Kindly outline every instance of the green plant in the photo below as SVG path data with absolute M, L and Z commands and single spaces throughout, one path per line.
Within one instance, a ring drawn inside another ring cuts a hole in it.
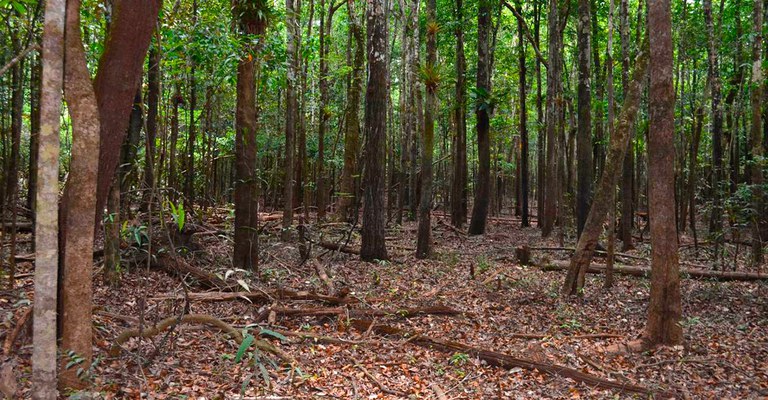
M 449 359 L 449 363 L 455 366 L 462 365 L 463 365 L 469 361 L 469 355 L 465 353 L 454 353 Z
M 177 205 L 175 205 L 169 201 L 167 203 L 170 209 L 171 215 L 176 225 L 179 232 L 183 230 L 185 225 L 186 215 L 183 202 L 181 202 Z

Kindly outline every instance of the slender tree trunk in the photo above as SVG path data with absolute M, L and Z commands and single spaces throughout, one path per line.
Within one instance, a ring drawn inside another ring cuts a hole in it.
M 752 81 L 751 89 L 752 123 L 750 132 L 752 145 L 751 153 L 753 160 L 762 160 L 764 154 L 762 132 L 762 97 L 763 81 L 762 58 L 763 5 L 762 0 L 754 0 L 753 18 Z M 762 245 L 766 222 L 764 196 L 762 186 L 764 182 L 763 172 L 764 162 L 753 162 L 752 171 L 752 181 L 754 186 L 753 207 L 755 214 L 753 225 L 752 261 L 755 266 L 763 262 Z
M 99 111 L 97 100 L 87 67 L 85 54 L 80 35 L 80 0 L 69 0 L 67 4 L 65 47 L 65 96 L 72 122 L 73 133 L 70 169 L 61 204 L 61 219 L 63 224 L 61 234 L 63 239 L 61 281 L 61 349 L 63 354 L 73 352 L 84 361 L 73 367 L 65 368 L 70 359 L 63 357 L 59 388 L 83 388 L 86 382 L 78 377 L 77 368 L 88 369 L 92 358 L 92 293 L 93 245 L 95 221 L 92 217 L 95 213 L 97 179 L 99 168 L 97 155 L 99 151 Z
M 286 101 L 285 136 L 285 156 L 283 197 L 284 205 L 282 223 L 283 227 L 282 240 L 289 240 L 293 220 L 295 173 L 295 143 L 299 114 L 297 93 L 299 66 L 299 34 L 300 28 L 298 18 L 299 9 L 298 0 L 286 0 L 286 30 L 287 34 L 286 41 L 287 64 Z
M 32 382 L 31 397 L 35 400 L 49 400 L 57 397 L 57 357 L 56 324 L 58 267 L 59 252 L 58 233 L 59 152 L 60 142 L 59 135 L 64 69 L 64 36 L 66 0 L 46 0 L 45 7 L 41 59 L 40 121 L 37 174 L 35 220 L 35 234 L 34 238 L 36 251 L 35 268 L 32 365 Z
M 577 237 L 581 234 L 589 210 L 592 193 L 593 161 L 592 156 L 592 135 L 591 112 L 592 104 L 590 74 L 590 48 L 591 13 L 590 0 L 578 0 L 578 24 L 577 28 L 578 36 L 577 42 L 578 48 L 578 119 L 577 152 L 578 167 L 577 172 L 576 212 L 577 228 Z
M 145 163 L 143 189 L 145 190 L 141 207 L 142 212 L 149 209 L 149 204 L 152 200 L 155 183 L 154 165 L 155 155 L 155 143 L 157 135 L 158 123 L 158 112 L 160 93 L 160 63 L 161 59 L 159 37 L 158 35 L 154 44 L 149 53 L 148 62 L 148 73 L 147 110 L 145 152 Z
M 186 166 L 184 188 L 184 196 L 191 206 L 195 201 L 194 180 L 195 170 L 194 166 L 195 154 L 195 144 L 197 132 L 195 118 L 195 113 L 197 106 L 197 98 L 196 69 L 195 61 L 190 57 L 188 62 L 189 64 L 189 89 L 188 127 L 188 132 L 186 150 Z M 196 31 L 198 9 L 197 0 L 193 0 L 192 11 L 191 29 Z
M 541 59 L 537 56 L 535 66 L 536 80 L 537 84 L 536 101 L 537 125 L 537 172 L 536 176 L 537 182 L 537 226 L 543 228 L 544 203 L 546 188 L 546 152 L 546 133 L 543 108 Z M 538 0 L 534 2 L 534 35 L 536 48 L 540 48 L 540 33 L 542 1 Z
M 491 110 L 490 88 L 491 74 L 490 68 L 491 60 L 489 37 L 492 23 L 491 18 L 492 5 L 489 0 L 480 0 L 478 7 L 478 28 L 477 51 L 478 56 L 477 73 L 477 81 L 478 103 L 475 110 L 476 118 L 476 127 L 478 155 L 478 174 L 476 180 L 475 197 L 469 229 L 469 235 L 479 235 L 485 233 L 490 197 L 490 140 L 489 135 L 490 125 L 489 118 Z
M 704 14 L 708 37 L 708 73 L 711 90 L 712 124 L 712 154 L 713 172 L 712 176 L 713 202 L 709 227 L 716 243 L 716 262 L 720 262 L 718 255 L 722 241 L 722 209 L 721 190 L 720 186 L 722 182 L 722 137 L 723 115 L 721 104 L 721 84 L 718 53 L 719 40 L 715 32 L 712 14 L 712 0 L 704 0 Z
M 560 158 L 558 151 L 558 134 L 561 130 L 561 125 L 563 110 L 561 77 L 562 73 L 562 33 L 560 29 L 560 20 L 557 0 L 550 0 L 550 7 L 548 20 L 549 64 L 547 71 L 547 100 L 546 123 L 546 168 L 544 177 L 545 183 L 545 190 L 543 194 L 543 214 L 539 215 L 543 237 L 549 236 L 553 230 L 558 214 L 558 203 L 561 183 L 558 172 L 558 165 Z
M 257 160 L 257 110 L 255 88 L 255 67 L 257 60 L 251 54 L 258 54 L 258 49 L 249 48 L 249 54 L 242 58 L 237 68 L 237 93 L 235 141 L 235 171 L 234 192 L 235 214 L 233 267 L 256 271 L 258 266 L 258 181 Z M 265 14 L 267 6 L 263 0 L 256 1 L 238 0 L 233 4 L 233 14 L 238 21 L 241 34 L 263 36 L 267 25 Z
M 453 226 L 460 228 L 466 223 L 467 215 L 467 174 L 467 143 L 466 78 L 466 60 L 464 52 L 464 29 L 463 0 L 456 0 L 455 18 L 457 22 L 455 31 L 456 41 L 456 64 L 455 111 L 456 134 L 454 139 L 453 170 L 453 177 L 451 195 L 451 218 Z
M 369 74 L 366 93 L 365 120 L 366 137 L 365 150 L 365 168 L 363 180 L 363 202 L 364 206 L 361 236 L 362 240 L 360 258 L 365 261 L 384 260 L 388 258 L 385 240 L 385 211 L 384 202 L 386 181 L 384 172 L 387 117 L 386 109 L 388 68 L 386 51 L 387 47 L 387 20 L 384 0 L 367 0 L 366 16 L 368 45 L 367 49 Z
M 648 0 L 648 28 L 650 40 L 649 140 L 648 144 L 649 164 L 649 216 L 651 224 L 651 290 L 647 324 L 644 334 L 644 341 L 647 346 L 654 346 L 658 344 L 675 345 L 682 341 L 680 284 L 678 258 L 678 245 L 674 209 L 674 104 L 672 26 L 669 0 Z
M 344 144 L 344 164 L 340 181 L 340 190 L 337 209 L 339 218 L 343 221 L 349 221 L 358 195 L 356 181 L 358 152 L 360 147 L 359 141 L 360 133 L 360 123 L 359 114 L 361 93 L 363 82 L 365 55 L 365 37 L 361 19 L 356 12 L 354 1 L 347 1 L 351 35 L 354 40 L 355 49 L 350 82 L 348 86 Z
M 436 14 L 436 0 L 427 0 L 427 41 L 426 45 L 427 55 L 425 70 L 426 102 L 425 106 L 424 121 L 425 126 L 423 134 L 422 150 L 422 164 L 421 171 L 422 179 L 416 254 L 416 258 L 426 258 L 431 255 L 432 247 L 431 212 L 433 189 L 433 175 L 432 171 L 434 144 L 434 135 L 435 115 L 437 111 L 437 92 L 439 80 L 437 66 L 437 36 L 438 26 Z
M 527 111 L 526 102 L 527 98 L 526 83 L 527 68 L 526 67 L 526 48 L 523 31 L 524 27 L 522 21 L 518 19 L 518 38 L 519 90 L 519 112 L 520 136 L 521 140 L 520 147 L 520 182 L 519 186 L 520 190 L 519 194 L 521 207 L 521 224 L 524 228 L 530 226 L 529 213 L 529 141 L 527 125 Z M 522 0 L 516 0 L 516 6 L 519 12 L 522 16 Z
M 409 77 L 409 93 L 408 98 L 409 104 L 408 108 L 411 128 L 409 163 L 409 194 L 408 199 L 409 206 L 408 221 L 415 221 L 417 217 L 417 208 L 419 196 L 419 190 L 418 186 L 419 180 L 418 169 L 419 139 L 423 130 L 422 110 L 420 84 L 421 79 L 419 73 L 421 67 L 420 62 L 420 34 L 419 11 L 421 0 L 410 0 L 410 17 L 409 60 L 407 65 Z
M 633 126 L 630 135 L 629 148 L 622 167 L 622 176 L 620 186 L 621 210 L 621 217 L 619 229 L 619 238 L 622 242 L 622 251 L 627 251 L 633 248 L 632 239 L 632 229 L 634 212 L 633 203 L 634 151 L 633 153 L 634 122 L 632 120 Z M 630 38 L 629 25 L 629 7 L 628 0 L 621 0 L 620 5 L 620 36 L 622 55 L 622 90 L 625 99 L 629 83 L 629 61 L 630 57 L 629 42 Z
M 40 116 L 40 109 L 42 78 L 42 63 L 39 56 L 37 57 L 31 67 L 30 90 L 30 136 L 28 178 L 27 207 L 33 211 L 33 217 L 34 219 L 36 209 L 35 198 L 36 200 L 38 180 L 37 180 L 39 161 L 38 152 L 40 144 L 39 134 L 41 125 Z
M 173 109 L 171 119 L 171 125 L 170 142 L 168 145 L 168 167 L 167 186 L 172 189 L 170 192 L 170 200 L 175 203 L 178 197 L 175 189 L 177 188 L 177 164 L 176 160 L 177 146 L 179 131 L 179 108 L 182 103 L 183 105 L 183 99 L 179 85 L 176 85 L 176 93 L 172 101 L 173 105 Z
M 143 73 L 143 66 L 152 34 L 156 27 L 161 0 L 114 0 L 112 8 L 113 18 L 93 85 L 99 106 L 100 134 L 100 142 L 97 198 L 95 217 L 96 223 L 100 222 L 111 184 L 119 162 L 120 147 L 125 139 L 133 99 Z
M 639 53 L 635 61 L 634 72 L 619 118 L 615 131 L 610 140 L 605 169 L 599 180 L 594 199 L 590 209 L 584 229 L 577 243 L 576 251 L 571 259 L 569 269 L 561 293 L 568 296 L 583 295 L 586 272 L 594 254 L 603 227 L 603 223 L 610 208 L 613 204 L 611 200 L 621 171 L 619 167 L 623 162 L 625 155 L 628 150 L 627 145 L 631 134 L 632 122 L 639 111 L 640 99 L 647 77 L 648 59 L 648 52 L 644 47 Z

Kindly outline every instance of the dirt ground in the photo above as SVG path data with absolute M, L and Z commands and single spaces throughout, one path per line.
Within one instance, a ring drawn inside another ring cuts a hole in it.
M 101 269 L 96 269 L 94 327 L 96 364 L 84 374 L 96 399 L 324 399 L 587 399 L 649 398 L 645 395 L 593 387 L 564 377 L 518 367 L 504 368 L 489 365 L 471 354 L 424 346 L 412 336 L 383 336 L 376 330 L 354 328 L 355 310 L 388 310 L 373 317 L 374 324 L 384 324 L 426 337 L 453 341 L 527 360 L 569 367 L 595 376 L 692 399 L 755 399 L 768 397 L 768 285 L 764 282 L 724 282 L 682 279 L 684 345 L 642 353 L 605 351 L 613 345 L 630 342 L 642 334 L 649 297 L 649 279 L 616 275 L 614 288 L 604 291 L 602 275 L 589 274 L 584 298 L 563 300 L 558 294 L 565 272 L 542 272 L 539 267 L 518 265 L 514 251 L 517 246 L 558 247 L 559 239 L 543 241 L 537 228 L 522 228 L 513 217 L 492 220 L 486 235 L 470 238 L 450 228 L 438 215 L 434 222 L 435 256 L 430 260 L 414 259 L 416 225 L 412 221 L 387 232 L 391 261 L 369 264 L 358 261 L 356 256 L 322 248 L 320 242 L 344 242 L 349 235 L 349 248 L 359 247 L 359 237 L 342 224 L 309 225 L 306 236 L 312 241 L 309 260 L 302 263 L 300 254 L 310 245 L 306 242 L 283 243 L 277 240 L 277 227 L 267 225 L 261 245 L 262 259 L 258 274 L 230 269 L 231 239 L 215 232 L 229 228 L 228 216 L 222 216 L 203 232 L 193 235 L 192 246 L 182 255 L 188 263 L 216 273 L 243 291 L 266 294 L 263 299 L 218 301 L 186 300 L 185 292 L 205 292 L 190 276 L 180 277 L 155 268 L 128 266 L 119 287 L 106 286 Z M 151 338 L 127 340 L 118 356 L 109 355 L 115 338 L 126 329 L 149 326 L 167 317 L 179 316 L 188 307 L 187 313 L 208 314 L 246 333 L 260 336 L 296 360 L 288 366 L 273 355 L 252 347 L 238 353 L 238 343 L 220 330 L 197 324 L 180 324 Z M 4 341 L 32 302 L 32 276 L 21 277 L 12 291 L 1 291 L 2 324 L 0 338 Z M 25 328 L 11 347 L 5 363 L 13 365 L 21 399 L 28 396 L 30 375 L 31 337 Z M 351 302 L 341 305 L 266 296 L 279 288 L 342 296 Z M 458 315 L 404 315 L 403 308 L 443 306 L 458 311 Z M 272 311 L 282 308 L 335 308 L 337 315 L 304 316 Z M 698 263 L 710 257 L 705 245 L 698 250 L 686 245 L 680 252 L 684 260 Z M 537 263 L 568 258 L 568 251 L 532 251 Z M 647 241 L 631 252 L 634 256 L 649 257 Z M 323 336 L 319 339 L 280 335 L 278 331 Z M 29 262 L 18 265 L 20 275 L 32 272 Z M 618 258 L 641 266 L 644 261 Z M 317 266 L 330 278 L 321 280 Z M 573 239 L 566 237 L 564 243 L 573 247 Z

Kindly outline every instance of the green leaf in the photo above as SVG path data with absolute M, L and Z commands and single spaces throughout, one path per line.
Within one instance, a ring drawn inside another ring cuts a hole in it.
M 235 363 L 239 363 L 245 353 L 251 345 L 253 343 L 254 339 L 253 335 L 247 334 L 244 338 L 242 342 L 239 347 L 235 357 Z
M 288 341 L 288 339 L 283 335 L 277 332 L 267 329 L 261 329 L 260 334 L 262 336 L 271 336 L 280 340 L 281 341 Z

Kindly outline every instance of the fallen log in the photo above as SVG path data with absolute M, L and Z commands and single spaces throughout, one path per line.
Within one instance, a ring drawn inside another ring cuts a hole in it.
M 297 308 L 273 307 L 268 310 L 278 315 L 291 316 L 348 316 L 353 318 L 368 317 L 379 317 L 394 316 L 400 318 L 409 318 L 426 315 L 456 315 L 461 314 L 461 312 L 446 306 L 433 306 L 429 307 L 422 307 L 386 310 L 374 309 L 352 309 L 343 307 L 327 308 Z
M 717 271 L 698 269 L 680 269 L 680 273 L 682 278 L 712 279 L 720 281 L 749 281 L 768 280 L 768 274 L 764 273 L 729 271 Z M 651 269 L 647 267 L 619 265 L 614 265 L 613 269 L 614 273 L 633 276 L 644 277 L 650 277 L 651 273 Z M 566 261 L 555 260 L 546 265 L 539 265 L 543 271 L 555 271 L 568 270 L 570 262 Z M 588 273 L 604 273 L 607 265 L 603 264 L 592 263 L 587 270 Z
M 160 300 L 177 299 L 182 300 L 187 298 L 191 301 L 204 301 L 213 302 L 239 300 L 267 302 L 277 299 L 300 300 L 316 301 L 334 305 L 350 304 L 361 302 L 357 298 L 351 297 L 339 297 L 326 295 L 305 291 L 297 291 L 286 289 L 279 289 L 271 291 L 233 292 L 190 292 L 187 297 L 180 293 L 163 294 L 153 297 L 152 300 Z
M 520 368 L 552 375 L 564 377 L 594 387 L 653 396 L 660 395 L 667 397 L 676 397 L 676 392 L 659 390 L 608 379 L 585 373 L 575 369 L 564 366 L 517 358 L 501 353 L 490 351 L 460 343 L 416 334 L 386 325 L 378 325 L 369 320 L 352 320 L 351 325 L 361 332 L 371 331 L 380 335 L 405 338 L 410 343 L 429 349 L 436 349 L 441 351 L 454 353 L 459 352 L 473 356 L 491 365 L 507 369 L 514 368 Z
M 29 233 L 33 231 L 33 224 L 30 222 L 15 222 L 15 228 L 16 232 L 21 233 Z M 4 231 L 10 231 L 14 228 L 14 224 L 11 222 L 5 222 L 1 224 Z
M 154 268 L 158 268 L 166 271 L 172 274 L 177 273 L 182 277 L 189 275 L 196 280 L 202 286 L 209 289 L 230 290 L 236 287 L 228 283 L 214 274 L 197 267 L 189 263 L 181 257 L 174 257 L 168 254 L 163 254 L 151 260 L 150 266 Z M 139 265 L 144 265 L 145 263 L 138 262 Z
M 320 246 L 326 249 L 334 251 L 339 251 L 346 254 L 359 255 L 360 253 L 359 249 L 354 248 L 350 246 L 332 242 L 323 241 L 319 243 Z

